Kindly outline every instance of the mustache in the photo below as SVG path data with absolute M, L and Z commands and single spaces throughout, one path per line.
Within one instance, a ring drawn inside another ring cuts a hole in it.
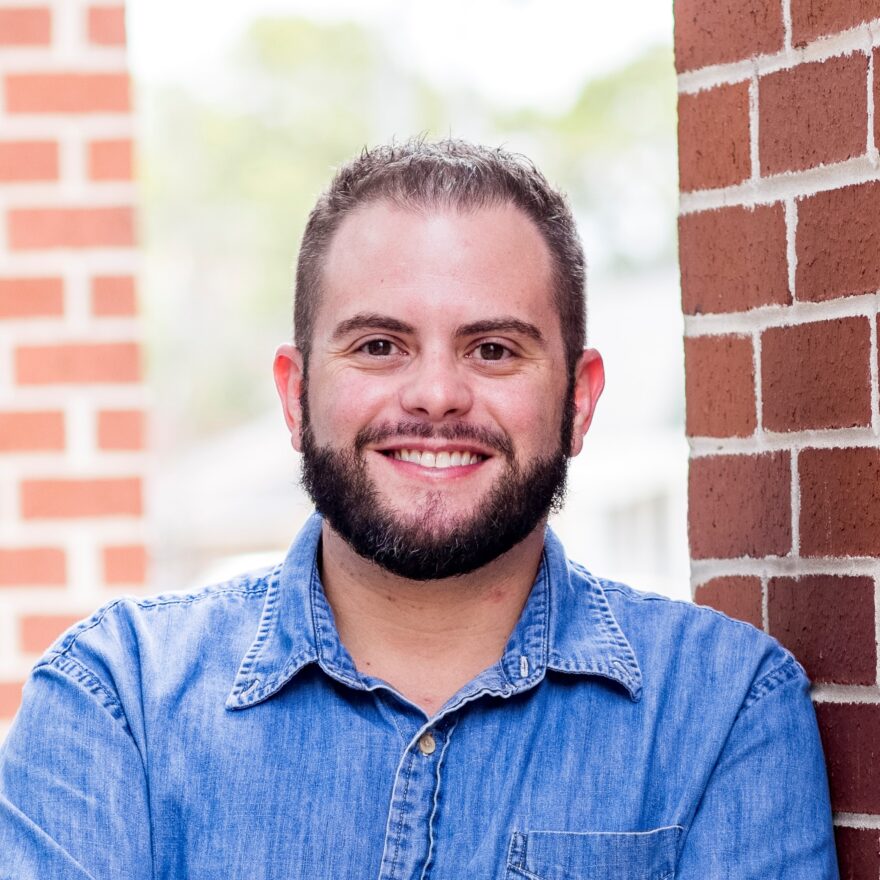
M 409 437 L 423 439 L 434 439 L 471 441 L 495 450 L 508 457 L 513 457 L 513 443 L 506 433 L 467 423 L 455 423 L 436 425 L 416 420 L 405 421 L 380 423 L 363 428 L 357 433 L 354 443 L 355 449 L 360 453 L 367 445 L 380 443 L 392 438 L 402 438 Z

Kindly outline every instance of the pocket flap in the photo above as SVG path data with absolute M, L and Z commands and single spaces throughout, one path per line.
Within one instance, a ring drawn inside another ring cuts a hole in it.
M 520 876 L 537 880 L 665 880 L 674 876 L 679 837 L 682 829 L 679 825 L 642 832 L 565 832 L 542 831 L 514 832 L 509 851 L 508 867 Z

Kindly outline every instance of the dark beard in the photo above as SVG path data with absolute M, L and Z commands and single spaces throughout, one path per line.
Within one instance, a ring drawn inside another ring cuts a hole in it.
M 560 509 L 564 500 L 568 458 L 564 452 L 570 445 L 574 408 L 570 402 L 563 419 L 560 447 L 551 456 L 533 458 L 524 469 L 517 464 L 509 437 L 464 424 L 434 426 L 420 421 L 362 429 L 349 449 L 316 446 L 311 430 L 305 392 L 303 396 L 302 483 L 318 510 L 359 555 L 404 578 L 421 581 L 439 579 L 466 574 L 488 564 L 523 540 L 549 512 Z M 488 495 L 468 518 L 451 528 L 438 528 L 435 516 L 443 504 L 442 490 L 429 494 L 423 512 L 409 521 L 403 520 L 384 505 L 366 467 L 364 447 L 391 436 L 475 440 L 494 449 L 506 460 L 506 466 Z

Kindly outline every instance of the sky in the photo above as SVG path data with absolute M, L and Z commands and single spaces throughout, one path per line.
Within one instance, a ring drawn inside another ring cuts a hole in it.
M 620 66 L 650 45 L 671 42 L 673 22 L 671 0 L 639 0 L 635 3 L 599 3 L 580 0 L 444 0 L 443 4 L 393 0 L 184 0 L 128 0 L 131 65 L 136 78 L 144 83 L 175 81 L 195 85 L 212 74 L 227 48 L 235 42 L 250 21 L 263 15 L 300 15 L 321 20 L 353 19 L 378 28 L 386 35 L 388 47 L 407 68 L 416 69 L 430 80 L 443 85 L 468 85 L 499 104 L 511 106 L 564 106 L 586 78 Z

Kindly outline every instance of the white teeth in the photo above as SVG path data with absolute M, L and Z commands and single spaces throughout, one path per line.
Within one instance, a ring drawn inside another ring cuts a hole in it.
M 425 451 L 402 449 L 392 451 L 392 457 L 397 460 L 405 461 L 429 468 L 444 469 L 454 467 L 466 466 L 477 463 L 484 458 L 478 454 L 467 452 L 442 452 L 436 453 Z

